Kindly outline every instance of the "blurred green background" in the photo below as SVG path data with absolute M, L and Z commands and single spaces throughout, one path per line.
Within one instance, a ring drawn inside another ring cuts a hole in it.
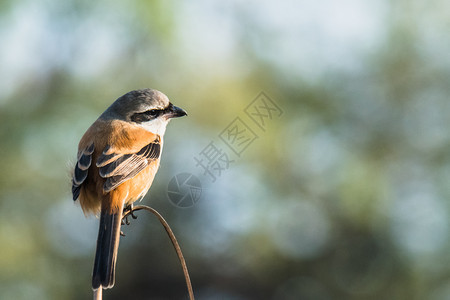
M 450 299 L 450 243 L 449 239 L 450 125 L 450 1 L 325 0 L 319 1 L 91 1 L 21 0 L 0 2 L 0 299 L 88 299 L 98 220 L 94 217 L 85 218 L 78 204 L 71 201 L 70 176 L 79 139 L 98 115 L 118 97 L 133 89 L 149 87 L 164 91 L 175 104 L 187 110 L 190 116 L 173 121 L 168 127 L 160 171 L 144 202 L 159 210 L 172 225 L 186 257 L 197 299 Z M 186 299 L 186 289 L 177 257 L 163 229 L 154 217 L 139 211 L 139 218 L 123 229 L 126 234 L 120 245 L 115 288 L 104 292 L 104 299 Z M 202 198 L 191 208 L 177 208 L 167 198 L 167 187 L 171 177 L 182 172 L 192 173 L 202 181 Z M 229 150 L 218 135 L 238 116 L 259 136 L 239 157 Z M 213 182 L 193 160 L 212 141 L 235 161 Z M 243 111 L 261 91 L 283 110 L 283 114 L 268 121 L 264 131 L 254 126 Z

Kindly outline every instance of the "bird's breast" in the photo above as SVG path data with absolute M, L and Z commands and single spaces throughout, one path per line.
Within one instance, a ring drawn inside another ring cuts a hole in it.
M 113 211 L 116 210 L 121 209 L 125 206 L 129 205 L 138 200 L 140 200 L 145 196 L 153 182 L 156 173 L 159 166 L 159 159 L 150 162 L 149 166 L 148 166 L 140 172 L 134 177 L 126 181 L 116 188 L 109 193 L 109 202 Z

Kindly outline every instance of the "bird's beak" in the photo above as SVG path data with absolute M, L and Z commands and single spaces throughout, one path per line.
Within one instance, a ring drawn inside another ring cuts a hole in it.
M 172 107 L 168 112 L 166 116 L 169 118 L 175 118 L 184 116 L 188 116 L 187 115 L 186 111 L 181 108 L 176 106 L 172 106 Z

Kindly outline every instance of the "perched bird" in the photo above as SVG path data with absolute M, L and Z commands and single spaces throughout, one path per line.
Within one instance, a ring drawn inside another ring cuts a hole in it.
M 187 115 L 184 110 L 173 105 L 163 93 L 153 89 L 143 89 L 129 92 L 119 98 L 108 108 L 101 115 L 89 128 L 79 142 L 77 160 L 72 179 L 72 192 L 74 201 L 78 199 L 84 214 L 100 214 L 99 228 L 92 280 L 92 286 L 93 290 L 112 288 L 115 281 L 115 267 L 119 242 L 121 221 L 124 210 L 131 208 L 132 203 L 143 198 L 149 189 L 159 166 L 164 134 L 168 123 L 172 118 L 181 117 Z

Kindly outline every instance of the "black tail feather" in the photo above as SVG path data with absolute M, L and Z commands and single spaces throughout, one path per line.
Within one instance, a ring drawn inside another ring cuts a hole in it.
M 106 289 L 114 287 L 115 277 L 115 268 L 120 235 L 120 229 L 122 216 L 122 212 L 112 214 L 106 211 L 102 211 L 100 217 L 100 221 L 94 267 L 92 279 L 92 286 L 94 290 L 100 288 Z

